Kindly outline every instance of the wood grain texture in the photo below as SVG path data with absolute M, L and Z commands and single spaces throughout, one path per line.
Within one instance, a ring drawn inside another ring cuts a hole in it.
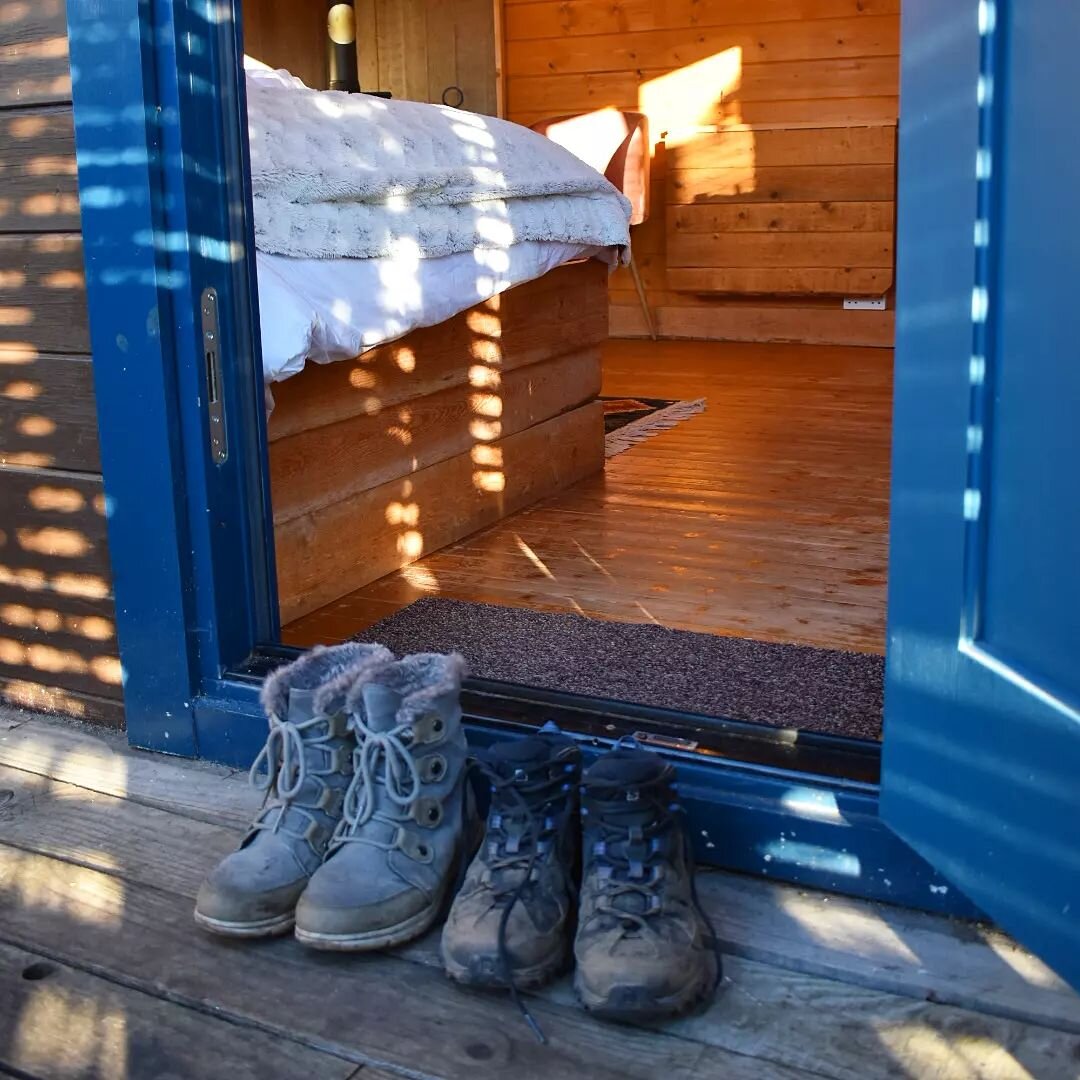
M 81 236 L 72 232 L 36 235 L 18 234 L 0 236 L 0 356 L 33 356 L 43 352 L 88 355 L 90 348 Z
M 0 111 L 0 232 L 78 231 L 80 224 L 72 110 L 68 107 Z
M 12 681 L 25 696 L 35 682 L 47 688 L 115 699 L 121 696 L 121 679 L 116 647 L 101 477 L 44 469 L 0 468 L 0 677 Z
M 287 522 L 275 529 L 281 614 L 286 622 L 308 613 L 341 596 L 454 541 L 600 470 L 604 461 L 602 407 L 594 402 L 505 438 L 488 443 L 480 440 L 467 452 Z
M 71 83 L 69 67 L 66 11 L 64 0 L 0 0 L 0 70 L 4 71 L 0 84 L 0 108 L 71 101 Z
M 258 1080 L 270 1076 L 312 1076 L 343 1080 L 355 1074 L 356 1064 L 262 1031 L 242 1028 L 194 1009 L 174 1005 L 157 996 L 130 989 L 38 954 L 0 944 L 0 1070 L 19 1070 L 12 1075 L 58 1078 L 71 1077 L 168 1077 L 172 1080 L 202 1080 L 217 1075 L 243 1080 Z
M 285 68 L 313 89 L 324 89 L 328 86 L 326 4 L 297 3 L 293 0 L 242 0 L 242 13 L 245 53 L 273 68 Z
M 581 1010 L 538 999 L 533 1006 L 539 1022 L 559 1035 L 546 1046 L 539 1045 L 506 995 L 483 996 L 463 993 L 450 986 L 442 972 L 386 954 L 374 954 L 355 964 L 331 963 L 287 938 L 263 948 L 229 950 L 228 977 L 222 978 L 222 944 L 190 927 L 191 898 L 172 891 L 148 888 L 117 877 L 0 844 L 0 894 L 35 898 L 36 903 L 14 902 L 5 913 L 5 936 L 23 949 L 45 953 L 65 964 L 121 977 L 127 987 L 167 998 L 180 1006 L 210 1007 L 216 1016 L 313 1044 L 345 1060 L 409 1071 L 405 1075 L 464 1080 L 502 1080 L 510 1070 L 522 1080 L 581 1077 L 650 1079 L 661 1071 L 680 1080 L 698 1080 L 722 1076 L 736 1080 L 761 1080 L 761 1063 L 738 1054 L 660 1033 L 599 1025 Z M 804 1070 L 770 1064 L 770 1077 L 791 1080 L 808 1075 Z M 416 1003 L 424 1003 L 421 1023 Z
M 884 207 L 870 232 L 892 232 L 893 134 L 898 112 L 899 6 L 896 0 L 778 0 L 750 5 L 728 0 L 531 0 L 506 3 L 507 50 L 504 63 L 509 118 L 528 124 L 548 116 L 609 108 L 646 111 L 653 136 L 682 151 L 683 161 L 665 162 L 664 143 L 658 143 L 652 173 L 662 185 L 669 166 L 682 195 L 671 202 L 720 208 L 805 203 L 832 206 L 864 199 Z M 858 313 L 872 318 L 847 321 L 840 311 L 825 315 L 805 293 L 875 295 L 889 291 L 893 265 L 834 264 L 806 253 L 780 267 L 780 253 L 748 274 L 733 274 L 731 266 L 706 261 L 712 233 L 727 232 L 739 218 L 718 216 L 691 245 L 696 250 L 692 263 L 673 262 L 669 279 L 667 239 L 649 234 L 651 222 L 634 233 L 635 261 L 644 275 L 649 305 L 661 336 L 730 340 L 794 340 L 842 344 L 892 344 L 892 312 Z M 647 328 L 631 278 L 624 271 L 614 274 L 610 294 L 612 334 L 644 337 Z M 745 132 L 747 125 L 755 127 L 756 155 L 733 164 L 712 135 L 694 131 L 712 126 Z M 803 216 L 801 225 L 768 226 L 762 231 L 842 232 L 841 217 Z M 769 297 L 788 307 L 787 313 L 759 304 L 751 309 L 731 304 L 739 296 Z M 807 125 L 837 127 L 832 137 L 765 131 Z M 663 226 L 663 188 L 652 213 Z
M 480 388 L 465 384 L 410 399 L 400 407 L 385 407 L 372 414 L 313 429 L 270 443 L 270 465 L 274 520 L 277 525 L 468 451 L 475 447 L 477 427 L 486 431 L 495 424 L 503 438 L 592 400 L 600 390 L 600 355 L 598 347 L 475 380 L 491 384 Z
M 6 830 L 0 853 L 0 893 L 5 898 L 5 948 L 50 958 L 65 986 L 93 987 L 85 1011 L 98 1018 L 117 984 L 137 996 L 135 1033 L 147 1009 L 200 1010 L 200 1021 L 235 1024 L 234 1047 L 243 1046 L 245 1033 L 308 1047 L 363 1066 L 360 1075 L 430 1077 L 573 1076 L 775 1077 L 785 1080 L 806 1076 L 867 1080 L 930 1075 L 950 1080 L 1066 1076 L 1080 1044 L 1080 1000 L 1035 958 L 990 929 L 724 873 L 699 872 L 699 892 L 725 951 L 722 990 L 703 1012 L 664 1025 L 609 1027 L 583 1015 L 565 978 L 529 1001 L 552 1042 L 538 1048 L 505 996 L 463 994 L 440 975 L 437 931 L 391 955 L 331 963 L 288 940 L 229 951 L 229 979 L 220 978 L 222 945 L 190 929 L 189 912 L 202 872 L 238 840 L 242 828 L 144 806 L 148 785 L 184 793 L 193 774 L 206 814 L 251 792 L 239 773 L 199 783 L 208 767 L 130 751 L 120 742 L 32 719 L 0 735 L 0 761 L 12 737 L 35 746 L 38 771 L 0 767 L 0 784 L 14 795 L 0 812 Z M 34 1045 L 53 1054 L 82 1042 L 44 1037 Z M 83 783 L 77 786 L 52 774 L 70 771 L 76 761 Z M 161 1015 L 166 1046 L 179 1019 Z M 407 1002 L 424 999 L 423 1023 Z M 95 1028 L 94 1047 L 109 1036 Z
M 788 346 L 610 342 L 605 350 L 603 394 L 684 399 L 705 396 L 707 411 L 607 462 L 603 473 L 360 590 L 288 629 L 296 644 L 345 639 L 396 607 L 430 595 L 585 614 L 618 621 L 655 622 L 677 628 L 880 653 L 884 650 L 891 389 L 889 353 L 876 350 Z
M 357 6 L 358 45 L 364 88 L 390 91 L 395 97 L 439 104 L 449 87 L 458 87 L 462 93 L 461 107 L 470 112 L 498 115 L 499 97 L 495 8 L 493 0 L 368 0 Z M 447 103 L 458 105 L 458 95 L 452 92 Z
M 369 350 L 354 360 L 325 365 L 309 364 L 301 374 L 272 387 L 276 405 L 268 423 L 270 441 L 402 403 L 411 398 L 467 383 L 472 367 L 488 368 L 501 373 L 601 343 L 607 336 L 606 288 L 607 268 L 595 260 L 560 267 L 531 282 L 524 283 L 435 326 L 418 329 L 398 341 Z
M 100 473 L 98 437 L 91 362 L 88 357 L 6 354 L 0 349 L 0 465 L 51 467 L 75 472 Z

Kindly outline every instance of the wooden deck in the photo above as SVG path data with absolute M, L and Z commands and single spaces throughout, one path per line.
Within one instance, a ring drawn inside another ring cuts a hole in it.
M 1080 1068 L 1080 1001 L 1036 960 L 994 931 L 712 871 L 701 873 L 701 890 L 726 951 L 724 985 L 708 1012 L 651 1029 L 606 1026 L 578 1010 L 566 979 L 531 1001 L 551 1045 L 539 1046 L 506 996 L 470 994 L 450 985 L 438 968 L 433 938 L 392 954 L 361 958 L 323 956 L 303 950 L 291 939 L 246 946 L 226 945 L 198 932 L 190 919 L 195 891 L 208 865 L 233 846 L 258 801 L 240 774 L 225 768 L 129 751 L 121 738 L 23 715 L 0 714 L 0 1073 L 33 1078 L 310 1078 L 519 1080 L 592 1077 L 751 1080 L 933 1078 L 1075 1078 Z
M 407 566 L 285 627 L 284 639 L 299 646 L 342 641 L 420 597 L 432 595 L 633 622 L 651 622 L 682 629 L 880 653 L 884 651 L 891 412 L 891 349 L 687 342 L 608 341 L 604 354 L 604 395 L 707 400 L 706 411 L 608 461 L 604 472 Z

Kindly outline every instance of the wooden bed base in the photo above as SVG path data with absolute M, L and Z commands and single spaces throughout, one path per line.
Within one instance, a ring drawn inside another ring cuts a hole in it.
M 274 387 L 275 407 L 269 423 L 269 449 L 281 618 L 285 622 L 298 618 L 413 561 L 575 483 L 604 467 L 604 424 L 600 402 L 600 344 L 607 336 L 607 267 L 592 261 L 566 265 L 433 327 L 421 329 L 348 362 L 308 366 L 302 373 Z

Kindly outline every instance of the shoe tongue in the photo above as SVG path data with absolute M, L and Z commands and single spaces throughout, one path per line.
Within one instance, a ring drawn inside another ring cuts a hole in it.
M 491 752 L 490 759 L 495 764 L 503 762 L 518 767 L 539 764 L 553 757 L 551 742 L 535 735 L 520 739 L 501 743 Z
M 377 683 L 368 683 L 362 687 L 362 696 L 365 713 L 365 724 L 374 731 L 382 732 L 391 730 L 398 725 L 397 713 L 401 703 L 401 695 L 390 687 Z
M 312 719 L 314 715 L 314 704 L 315 690 L 291 688 L 288 693 L 288 701 L 287 720 L 292 723 L 301 723 Z
M 660 778 L 666 767 L 664 760 L 652 752 L 628 748 L 621 748 L 609 752 L 600 757 L 584 774 L 583 781 L 587 789 L 591 781 L 602 781 L 605 787 L 609 784 L 635 785 L 649 782 Z

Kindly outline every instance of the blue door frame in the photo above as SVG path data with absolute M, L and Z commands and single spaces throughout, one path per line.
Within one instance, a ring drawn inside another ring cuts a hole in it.
M 250 194 L 246 184 L 240 0 L 68 0 L 75 124 L 96 392 L 129 740 L 136 746 L 245 766 L 265 738 L 256 696 L 260 674 L 288 653 L 279 646 L 261 372 Z M 881 822 L 878 812 L 877 747 L 673 714 L 699 745 L 665 750 L 680 761 L 684 799 L 702 861 L 800 884 L 961 915 L 977 910 Z M 554 711 L 594 747 L 621 733 L 664 729 L 664 715 L 610 702 L 587 702 L 476 684 L 466 705 L 475 741 L 507 737 Z M 215 290 L 220 318 L 218 338 L 228 451 L 223 463 L 211 455 L 200 303 L 206 289 Z

